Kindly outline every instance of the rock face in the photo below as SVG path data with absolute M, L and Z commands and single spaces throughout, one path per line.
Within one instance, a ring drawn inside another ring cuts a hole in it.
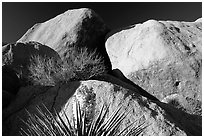
M 105 44 L 105 36 L 109 30 L 107 26 L 105 25 L 103 21 L 95 12 L 91 10 L 86 8 L 81 9 L 69 10 L 64 13 L 59 15 L 54 18 L 47 21 L 43 23 L 39 23 L 35 25 L 24 34 L 18 41 L 21 42 L 36 41 L 48 46 L 57 51 L 62 58 L 65 58 L 69 50 L 69 47 L 73 46 L 80 47 L 86 47 L 90 50 L 97 49 L 100 53 L 105 59 L 106 64 L 111 67 L 110 61 L 106 52 L 104 42 Z
M 96 115 L 98 115 L 103 104 L 109 105 L 108 117 L 121 105 L 123 111 L 130 111 L 122 123 L 119 129 L 120 131 L 136 120 L 135 126 L 145 123 L 146 127 L 143 131 L 141 135 L 148 136 L 169 136 L 202 135 L 202 108 L 201 89 L 202 85 L 201 80 L 202 72 L 202 20 L 199 19 L 194 22 L 159 21 L 150 20 L 141 24 L 133 25 L 118 32 L 110 33 L 106 36 L 109 30 L 101 18 L 96 13 L 89 9 L 83 8 L 84 9 L 70 10 L 43 23 L 38 23 L 28 30 L 17 43 L 3 45 L 2 50 L 3 63 L 2 70 L 2 79 L 3 83 L 2 97 L 3 101 L 2 120 L 3 135 L 20 135 L 21 128 L 25 130 L 29 127 L 22 121 L 29 121 L 29 115 L 27 111 L 32 114 L 38 114 L 35 106 L 39 106 L 46 113 L 44 106 L 53 113 L 55 110 L 65 120 L 64 111 L 71 120 L 75 117 L 76 113 L 75 102 L 78 101 L 82 109 L 87 110 L 88 119 L 92 119 Z M 38 85 L 34 86 L 29 85 L 25 86 L 21 85 L 20 75 L 28 76 L 27 72 L 21 71 L 27 68 L 32 61 L 30 60 L 33 56 L 50 57 L 59 60 L 66 58 L 70 52 L 71 47 L 85 47 L 89 50 L 96 49 L 99 54 L 105 59 L 105 63 L 109 69 L 113 66 L 113 70 L 108 70 L 107 74 L 91 77 L 91 80 L 82 81 L 62 82 L 57 83 L 56 86 L 42 86 Z M 105 48 L 105 36 L 108 37 Z
M 127 78 L 140 86 L 147 91 L 161 100 L 170 95 L 174 94 L 178 94 L 185 98 L 189 98 L 197 101 L 197 100 L 201 101 L 201 95 L 202 53 L 202 23 L 200 19 L 195 22 L 162 21 L 150 20 L 145 22 L 141 24 L 137 24 L 128 28 L 111 35 L 110 32 L 109 37 L 106 42 L 106 48 L 112 64 L 113 69 L 117 68 L 121 70 Z
M 166 97 L 161 101 L 168 104 L 169 104 L 186 112 L 190 114 L 199 115 L 197 116 L 202 116 L 202 102 L 198 100 L 196 100 L 192 98 L 186 97 L 181 94 L 173 94 L 171 95 L 170 95 Z
M 141 135 L 155 135 L 159 136 L 163 135 L 167 136 L 172 135 L 201 135 L 201 118 L 197 116 L 193 116 L 166 104 L 162 103 L 158 101 L 152 101 L 147 98 L 142 96 L 135 91 L 130 90 L 122 87 L 118 85 L 102 81 L 88 80 L 89 81 L 74 82 L 70 82 L 66 84 L 60 85 L 53 87 L 32 86 L 22 87 L 17 95 L 16 99 L 9 105 L 9 107 L 3 110 L 3 135 L 19 135 L 20 128 L 26 129 L 25 124 L 17 117 L 19 117 L 25 121 L 28 119 L 28 115 L 25 110 L 25 107 L 31 114 L 36 113 L 36 104 L 42 107 L 42 103 L 52 112 L 54 108 L 60 115 L 64 110 L 68 117 L 73 117 L 74 112 L 73 108 L 75 99 L 77 99 L 81 105 L 82 109 L 87 109 L 91 112 L 87 115 L 92 116 L 93 114 L 97 114 L 103 103 L 109 105 L 110 103 L 109 113 L 112 113 L 121 103 L 126 111 L 128 107 L 132 107 L 130 113 L 124 121 L 120 129 L 124 128 L 126 126 L 131 122 L 138 120 L 137 125 L 144 122 L 149 125 Z
M 2 47 L 2 58 L 3 58 L 2 62 L 3 62 L 2 64 L 10 67 L 16 71 L 20 71 L 18 70 L 23 69 L 27 68 L 30 64 L 30 61 L 32 57 L 37 56 L 52 58 L 61 60 L 60 59 L 59 55 L 52 49 L 47 46 L 41 44 L 37 42 L 28 42 L 26 43 L 18 43 L 8 44 Z

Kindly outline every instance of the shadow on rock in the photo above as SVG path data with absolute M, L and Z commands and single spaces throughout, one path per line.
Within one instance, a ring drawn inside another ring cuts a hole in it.
M 143 89 L 139 86 L 134 83 L 125 77 L 122 72 L 118 69 L 115 69 L 102 76 L 95 78 L 91 78 L 93 79 L 105 81 L 110 82 L 114 84 L 120 85 L 121 86 L 125 88 L 133 91 L 153 101 L 159 101 L 158 99 Z
M 5 65 L 3 66 L 2 67 L 2 106 L 3 108 L 7 107 L 10 103 L 15 97 L 15 96 L 19 90 L 20 88 L 20 82 L 18 77 L 16 73 L 13 69 L 6 65 Z
M 202 135 L 202 118 L 201 116 L 189 114 L 185 112 L 180 109 L 178 109 L 169 104 L 164 103 L 160 102 L 157 98 L 150 94 L 146 91 L 142 89 L 142 88 L 135 84 L 124 76 L 122 72 L 118 69 L 115 69 L 113 70 L 107 74 L 102 76 L 99 78 L 96 79 L 101 80 L 113 83 L 121 86 L 149 99 L 153 102 L 160 106 L 166 113 L 166 117 L 169 120 L 182 130 L 186 132 L 187 135 L 192 136 L 198 136 Z M 149 109 L 154 113 L 156 111 L 151 110 L 148 106 L 148 104 L 144 102 L 145 103 L 139 103 L 141 104 Z M 137 100 L 141 102 L 143 100 Z M 127 96 L 131 94 L 130 92 Z M 139 98 L 141 97 L 136 97 Z
M 176 122 L 176 126 L 177 124 L 179 128 L 185 131 L 187 135 L 192 136 L 201 136 L 202 134 L 202 116 L 194 115 L 189 114 L 185 112 L 180 109 L 178 109 L 169 104 L 164 103 L 160 102 L 154 102 L 156 103 L 163 109 L 164 109 L 167 114 L 166 115 L 167 118 L 171 118 Z M 172 119 L 168 119 L 170 120 Z
M 19 132 L 21 128 L 25 128 L 27 127 L 25 123 L 24 124 L 22 120 L 26 121 L 29 117 L 29 116 L 27 112 L 28 110 L 30 114 L 38 114 L 37 109 L 36 111 L 36 106 L 38 106 L 43 109 L 43 105 L 45 105 L 48 110 L 53 112 L 55 108 L 57 112 L 62 112 L 60 111 L 65 110 L 67 112 L 71 112 L 71 109 L 66 109 L 67 105 L 71 103 L 70 96 L 71 98 L 80 85 L 80 82 L 75 81 L 77 82 L 70 82 L 56 86 L 52 87 L 38 86 L 31 86 L 21 87 L 21 88 L 17 94 L 15 100 L 12 101 L 8 107 L 4 109 L 2 113 L 2 117 L 3 125 L 2 124 L 3 135 L 11 135 L 15 136 L 21 134 Z

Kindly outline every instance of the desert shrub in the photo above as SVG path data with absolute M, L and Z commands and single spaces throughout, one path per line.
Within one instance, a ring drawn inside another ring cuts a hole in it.
M 30 81 L 35 85 L 42 85 L 46 86 L 50 85 L 54 85 L 56 84 L 56 80 L 54 76 L 60 72 L 61 72 L 62 69 L 60 63 L 59 63 L 52 58 L 37 56 L 33 56 L 31 59 L 30 66 L 28 68 L 30 73 L 29 78 Z
M 139 135 L 143 132 L 146 127 L 146 125 L 142 124 L 136 127 L 132 127 L 135 122 L 131 123 L 125 128 L 121 131 L 118 131 L 119 128 L 122 122 L 128 114 L 129 112 L 122 111 L 120 106 L 107 118 L 106 119 L 109 108 L 104 105 L 103 105 L 98 115 L 94 117 L 94 118 L 91 122 L 87 122 L 86 115 L 86 111 L 81 110 L 80 105 L 76 103 L 76 115 L 74 120 L 74 117 L 71 124 L 71 120 L 68 117 L 64 111 L 65 120 L 55 111 L 54 115 L 53 113 L 52 113 L 44 106 L 48 114 L 44 113 L 38 106 L 37 109 L 39 115 L 35 115 L 31 114 L 28 111 L 29 117 L 28 121 L 22 121 L 27 125 L 28 129 L 21 129 L 20 133 L 23 135 L 34 136 L 123 136 L 128 136 L 130 135 L 135 136 Z
M 83 80 L 88 79 L 94 76 L 97 76 L 103 74 L 106 70 L 105 66 L 104 61 L 96 52 L 96 50 L 90 51 L 89 52 L 87 48 L 82 48 L 70 47 L 67 54 L 66 58 L 63 61 L 65 65 L 68 65 L 72 67 L 75 75 L 74 78 L 77 80 Z
M 72 80 L 86 80 L 92 77 L 97 76 L 103 74 L 106 70 L 103 59 L 98 55 L 97 55 L 95 51 L 91 52 L 88 52 L 87 48 L 78 49 L 73 47 L 69 49 L 66 58 L 65 58 L 61 61 L 57 61 L 52 58 L 51 58 L 36 56 L 31 59 L 31 64 L 28 68 L 30 73 L 29 78 L 30 82 L 35 85 L 53 86 L 57 84 L 57 83 L 61 83 L 66 82 Z

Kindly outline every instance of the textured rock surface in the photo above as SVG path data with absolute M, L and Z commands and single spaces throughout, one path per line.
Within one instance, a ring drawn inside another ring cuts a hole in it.
M 91 118 L 98 113 L 103 103 L 110 106 L 108 114 L 109 116 L 120 104 L 126 112 L 131 107 L 130 113 L 122 123 L 121 130 L 130 123 L 136 120 L 138 125 L 144 122 L 148 125 L 142 134 L 147 136 L 198 135 L 202 135 L 202 112 L 201 85 L 202 48 L 202 22 L 201 18 L 193 22 L 159 21 L 152 20 L 115 31 L 106 35 L 109 30 L 101 18 L 90 9 L 82 8 L 84 9 L 70 10 L 43 23 L 38 23 L 28 30 L 17 43 L 4 45 L 2 42 L 3 67 L 2 74 L 3 78 L 2 103 L 3 107 L 2 116 L 3 135 L 20 135 L 19 131 L 22 128 L 26 129 L 26 126 L 21 119 L 25 121 L 29 118 L 26 109 L 32 114 L 36 114 L 36 106 L 40 106 L 45 113 L 42 103 L 52 112 L 55 110 L 64 118 L 63 111 L 65 111 L 68 117 L 73 118 L 76 113 L 74 101 L 78 100 L 82 108 L 88 110 L 87 116 Z M 18 85 L 18 75 L 29 76 L 25 72 L 21 72 L 21 69 L 25 69 L 30 63 L 30 58 L 37 55 L 51 57 L 56 59 L 65 58 L 72 46 L 81 47 L 86 47 L 91 50 L 97 48 L 97 50 L 105 59 L 105 63 L 107 67 L 111 67 L 110 61 L 106 51 L 107 50 L 114 70 L 110 70 L 102 76 L 92 77 L 91 80 L 62 83 L 55 86 L 29 86 L 23 87 Z M 106 42 L 106 48 L 105 50 L 105 34 L 108 38 Z
M 72 46 L 81 47 L 86 47 L 91 50 L 96 49 L 97 49 L 106 60 L 107 64 L 111 67 L 110 62 L 107 54 L 105 51 L 105 36 L 109 30 L 102 20 L 95 12 L 91 10 L 86 8 L 81 9 L 69 10 L 43 23 L 39 23 L 35 25 L 24 34 L 18 41 L 21 42 L 36 41 L 41 43 L 47 45 L 59 53 L 59 54 L 62 58 L 66 57 L 68 51 L 68 47 Z
M 194 98 L 189 98 L 189 97 L 178 94 L 174 94 L 170 95 L 164 98 L 162 101 L 163 102 L 171 105 L 186 112 L 190 114 L 199 115 L 197 116 L 202 116 L 202 102 L 198 100 L 192 99 Z
M 6 45 L 2 47 L 2 64 L 5 65 L 9 66 L 19 73 L 20 70 L 23 69 L 27 68 L 30 64 L 30 59 L 34 56 L 48 57 L 56 59 L 60 59 L 59 55 L 52 49 L 48 47 L 37 42 L 28 42 L 26 43 L 15 43 Z
M 73 109 L 73 101 L 77 98 L 80 102 L 83 109 L 88 108 L 90 115 L 97 114 L 99 109 L 101 108 L 102 103 L 110 104 L 109 113 L 113 112 L 121 103 L 126 111 L 128 107 L 133 107 L 130 112 L 130 113 L 124 121 L 121 129 L 129 123 L 137 119 L 138 119 L 137 125 L 143 122 L 147 122 L 148 126 L 142 135 L 201 135 L 201 118 L 187 114 L 173 107 L 158 101 L 157 102 L 153 102 L 133 91 L 124 88 L 118 85 L 102 81 L 90 80 L 89 81 L 73 82 L 68 83 L 63 85 L 52 87 L 37 87 L 29 86 L 21 88 L 16 98 L 9 106 L 9 107 L 3 110 L 3 135 L 19 135 L 19 131 L 21 127 L 25 129 L 25 125 L 20 121 L 18 117 L 24 120 L 28 119 L 28 116 L 25 111 L 25 107 L 31 114 L 36 112 L 35 106 L 43 103 L 49 110 L 53 111 L 54 107 L 60 114 L 64 110 L 69 117 L 73 117 L 74 110 Z M 90 101 L 94 106 L 89 106 L 89 105 Z M 89 101 L 90 96 L 93 98 Z
M 120 31 L 114 34 L 109 33 L 109 37 L 106 42 L 106 48 L 112 64 L 113 69 L 117 68 L 121 70 L 127 78 L 140 86 L 147 91 L 161 100 L 167 96 L 173 94 L 178 94 L 186 98 L 190 98 L 197 102 L 197 100 L 201 101 L 201 92 L 202 50 L 202 23 L 200 19 L 195 22 L 160 21 L 150 20 L 145 22 L 141 24 L 137 24 L 126 29 Z

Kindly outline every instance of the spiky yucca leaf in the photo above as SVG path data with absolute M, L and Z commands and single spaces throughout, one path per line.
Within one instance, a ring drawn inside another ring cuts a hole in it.
M 107 106 L 107 107 L 103 104 L 97 116 L 94 117 L 91 122 L 87 122 L 86 115 L 86 110 L 82 111 L 80 105 L 77 101 L 76 103 L 76 113 L 75 120 L 73 117 L 72 121 L 69 119 L 65 112 L 63 112 L 65 119 L 62 118 L 56 111 L 52 113 L 43 105 L 47 113 L 43 112 L 37 105 L 37 111 L 40 115 L 33 115 L 28 112 L 29 118 L 26 123 L 24 120 L 23 122 L 27 125 L 28 129 L 27 130 L 23 129 L 21 129 L 21 133 L 22 135 L 35 136 L 118 136 L 125 135 L 123 136 L 132 135 L 138 135 L 142 133 L 146 127 L 146 125 L 142 124 L 136 127 L 133 127 L 133 126 L 137 120 L 129 125 L 125 128 L 122 131 L 118 132 L 121 125 L 123 121 L 129 113 L 123 110 L 122 111 L 122 106 L 119 106 L 107 119 L 107 115 L 109 110 L 109 106 Z

